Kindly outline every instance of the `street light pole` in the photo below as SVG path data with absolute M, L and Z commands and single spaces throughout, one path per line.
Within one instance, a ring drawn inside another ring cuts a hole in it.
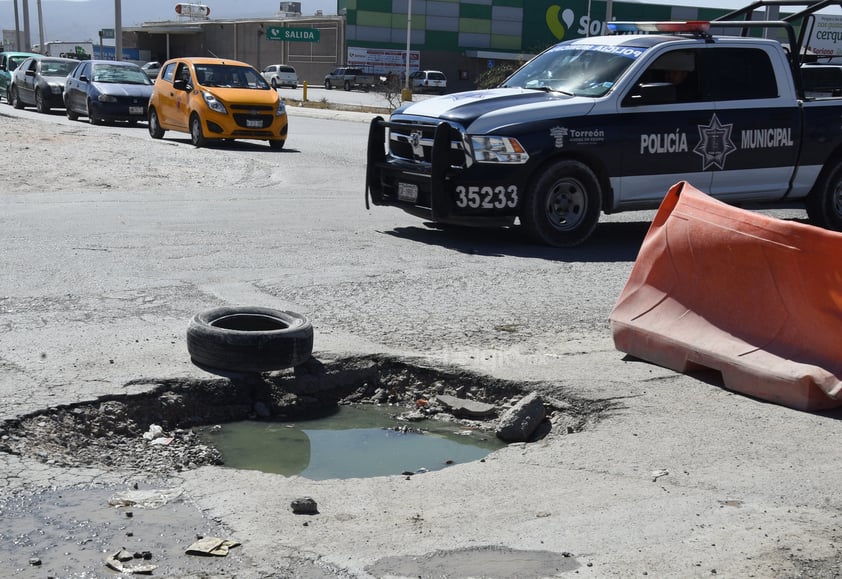
M 121 20 L 122 22 L 121 13 L 121 0 L 115 0 L 115 60 L 120 61 L 122 60 L 122 29 Z
M 405 82 L 405 89 L 408 91 L 409 87 L 410 53 L 411 29 L 412 13 L 412 0 L 408 0 L 407 23 L 406 46 Z

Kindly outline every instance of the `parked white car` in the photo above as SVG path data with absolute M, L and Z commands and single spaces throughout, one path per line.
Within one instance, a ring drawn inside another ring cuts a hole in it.
M 296 70 L 292 66 L 280 64 L 274 64 L 264 68 L 261 74 L 273 88 L 284 87 L 297 88 L 298 84 L 298 78 Z
M 447 80 L 445 75 L 441 71 L 431 70 L 420 70 L 410 74 L 410 78 L 412 90 L 419 93 L 423 92 L 444 94 L 447 86 Z

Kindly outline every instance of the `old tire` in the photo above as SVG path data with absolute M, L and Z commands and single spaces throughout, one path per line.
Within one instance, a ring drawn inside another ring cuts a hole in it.
M 554 163 L 547 167 L 529 188 L 521 211 L 521 220 L 529 237 L 537 243 L 558 247 L 568 247 L 577 245 L 585 241 L 591 234 L 597 225 L 601 212 L 601 192 L 598 179 L 591 169 L 583 163 L 573 160 L 562 160 Z
M 187 329 L 187 345 L 192 361 L 199 366 L 229 371 L 255 373 L 294 367 L 308 360 L 312 356 L 313 338 L 313 327 L 306 318 L 297 313 L 260 307 L 219 307 L 195 314 Z
M 151 138 L 156 139 L 160 139 L 164 136 L 165 132 L 161 127 L 158 117 L 157 112 L 154 108 L 149 108 L 148 115 L 148 130 Z
M 829 230 L 842 231 L 842 161 L 839 161 L 826 172 L 806 198 L 806 210 L 810 222 L 815 225 Z

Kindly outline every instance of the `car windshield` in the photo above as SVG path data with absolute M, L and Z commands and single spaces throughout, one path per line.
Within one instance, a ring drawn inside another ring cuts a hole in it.
M 577 96 L 599 97 L 607 93 L 631 64 L 644 53 L 645 48 L 639 47 L 604 45 L 577 43 L 562 43 L 542 53 L 527 63 L 506 80 L 501 86 L 560 92 Z
M 92 81 L 100 83 L 130 84 L 147 85 L 151 85 L 152 83 L 148 76 L 142 69 L 133 67 L 115 65 L 104 64 L 100 65 L 94 65 Z
M 260 73 L 250 67 L 224 64 L 195 64 L 196 81 L 201 85 L 211 87 L 225 87 L 270 90 L 272 89 Z
M 42 59 L 41 70 L 41 74 L 44 76 L 66 76 L 70 74 L 79 63 L 76 61 L 62 61 L 58 60 Z

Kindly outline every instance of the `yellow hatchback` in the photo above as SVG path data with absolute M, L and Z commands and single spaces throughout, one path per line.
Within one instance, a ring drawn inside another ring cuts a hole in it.
M 288 122 L 285 104 L 257 70 L 248 64 L 239 61 L 211 58 L 176 58 L 165 62 L 156 80 L 148 110 L 148 126 L 151 137 L 159 140 L 167 130 L 189 133 L 193 146 L 202 147 L 212 140 L 243 139 L 267 140 L 272 149 L 283 149 L 287 135 Z

